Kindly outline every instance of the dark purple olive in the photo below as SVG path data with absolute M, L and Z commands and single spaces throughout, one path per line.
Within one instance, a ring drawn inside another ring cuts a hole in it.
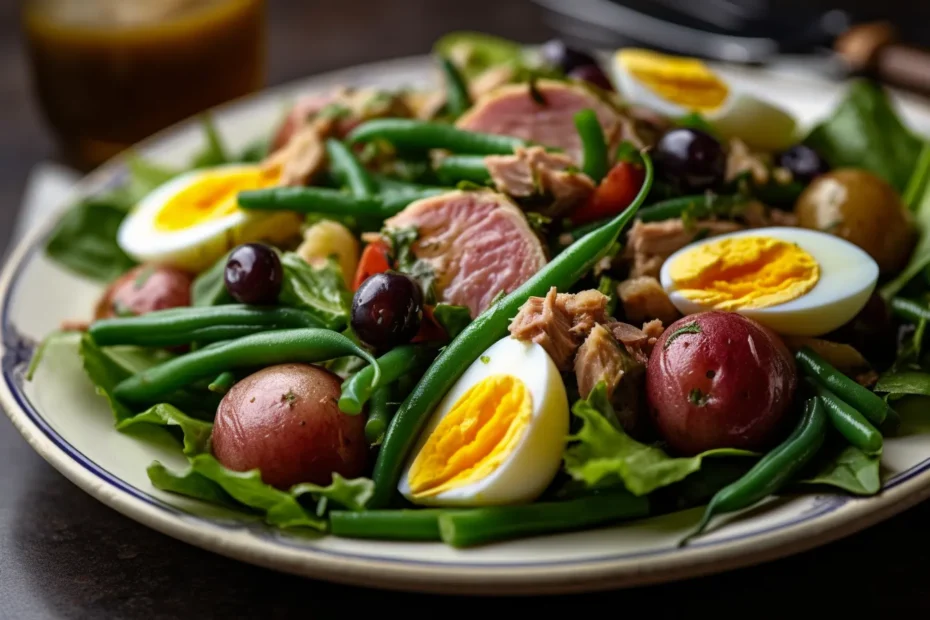
M 798 144 L 779 154 L 777 158 L 777 165 L 788 170 L 794 179 L 803 184 L 809 183 L 816 177 L 829 171 L 829 166 L 826 162 L 814 149 L 802 144 Z
M 848 344 L 858 351 L 878 368 L 883 368 L 893 361 L 896 353 L 897 331 L 889 306 L 879 294 L 873 293 L 861 311 L 850 321 L 831 333 L 822 337 L 826 340 Z
M 613 85 L 608 77 L 598 65 L 594 64 L 578 66 L 568 73 L 568 77 L 587 82 L 605 90 L 610 91 L 614 90 Z
M 283 270 L 279 256 L 270 246 L 254 243 L 239 246 L 234 249 L 227 261 L 224 276 L 225 286 L 230 295 L 237 301 L 247 304 L 262 305 L 275 303 L 281 290 L 283 275 Z
M 657 144 L 653 156 L 657 170 L 665 180 L 676 186 L 682 192 L 698 192 L 713 188 L 721 183 L 724 177 L 726 162 L 726 156 L 721 145 L 715 138 L 704 132 L 693 128 L 675 128 L 664 134 Z
M 418 333 L 423 315 L 423 296 L 420 286 L 412 278 L 399 273 L 387 272 L 374 275 L 365 280 L 355 293 L 352 306 L 351 326 L 360 340 L 377 350 L 387 350 L 399 345 L 407 343 Z
M 579 67 L 587 65 L 597 65 L 596 60 L 588 53 L 567 46 L 564 41 L 557 39 L 552 39 L 544 44 L 541 51 L 542 59 L 546 64 L 567 74 Z

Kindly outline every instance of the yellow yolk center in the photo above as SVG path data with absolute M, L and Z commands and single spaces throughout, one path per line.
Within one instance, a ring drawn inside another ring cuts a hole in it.
M 619 61 L 633 77 L 663 98 L 687 108 L 698 111 L 710 111 L 719 107 L 726 99 L 729 93 L 727 85 L 702 62 L 698 59 L 666 55 L 642 49 L 624 49 L 617 53 Z
M 156 229 L 168 232 L 182 230 L 216 219 L 230 215 L 238 209 L 237 194 L 241 191 L 264 188 L 275 184 L 279 176 L 279 170 L 255 167 L 255 169 L 226 171 L 220 170 L 209 172 L 198 178 L 190 185 L 169 199 L 158 213 L 155 222 Z
M 432 433 L 411 466 L 409 480 L 411 492 L 417 497 L 427 497 L 477 482 L 486 478 L 499 468 L 517 446 L 531 420 L 532 397 L 523 382 L 511 375 L 497 375 L 486 378 L 473 386 L 458 400 Z
M 704 306 L 718 310 L 759 309 L 784 303 L 803 296 L 816 285 L 820 276 L 820 266 L 812 256 L 795 244 L 767 237 L 736 237 L 703 244 L 681 254 L 670 266 L 669 273 L 674 287 L 681 295 Z

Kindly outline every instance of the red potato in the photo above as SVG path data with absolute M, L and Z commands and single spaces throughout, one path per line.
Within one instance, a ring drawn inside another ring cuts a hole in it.
M 212 451 L 219 462 L 233 471 L 260 470 L 264 483 L 285 490 L 300 482 L 328 485 L 334 472 L 350 479 L 362 475 L 367 464 L 368 448 L 364 433 L 365 417 L 361 415 L 352 416 L 342 413 L 337 406 L 341 388 L 341 378 L 315 365 L 291 363 L 268 367 L 249 376 L 234 385 L 221 402 L 216 415 L 212 438 Z
M 191 276 L 185 272 L 169 267 L 150 265 L 142 265 L 128 272 L 113 282 L 106 291 L 96 307 L 95 318 L 99 319 L 128 314 L 142 315 L 152 311 L 189 306 L 191 302 L 190 291 L 192 280 Z
M 777 441 L 784 430 L 798 381 L 793 355 L 776 334 L 758 323 L 736 313 L 713 311 L 684 317 L 668 327 L 657 341 L 647 367 L 646 387 L 650 411 L 657 429 L 673 452 L 684 455 L 692 455 L 715 448 L 765 449 Z

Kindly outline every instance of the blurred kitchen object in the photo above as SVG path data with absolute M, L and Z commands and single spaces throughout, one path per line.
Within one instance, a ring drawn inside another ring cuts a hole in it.
M 174 123 L 210 107 L 258 90 L 265 80 L 265 0 L 24 0 L 22 19 L 29 50 L 34 89 L 49 124 L 58 137 L 64 157 L 71 164 L 82 169 L 92 168 L 138 141 Z
M 789 60 L 792 65 L 837 78 L 855 74 L 869 75 L 892 85 L 930 95 L 930 31 L 924 27 L 930 17 L 930 3 L 907 0 L 885 0 L 879 4 L 871 0 L 700 0 L 534 0 L 547 10 L 548 22 L 563 37 L 580 46 L 599 47 L 643 46 L 671 53 L 739 63 L 778 64 Z

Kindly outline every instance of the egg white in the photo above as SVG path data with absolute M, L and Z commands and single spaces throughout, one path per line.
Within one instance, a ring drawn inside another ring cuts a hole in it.
M 717 72 L 717 77 L 728 86 L 729 93 L 720 106 L 710 111 L 698 111 L 723 139 L 738 138 L 744 141 L 750 148 L 761 151 L 776 151 L 785 149 L 795 143 L 797 138 L 797 123 L 794 117 L 778 106 L 738 89 Z M 647 107 L 674 119 L 690 114 L 696 110 L 665 98 L 637 79 L 619 60 L 619 51 L 613 55 L 612 70 L 614 81 L 621 93 L 632 103 Z
M 817 336 L 830 332 L 851 320 L 864 307 L 875 288 L 879 273 L 877 263 L 861 248 L 839 237 L 819 231 L 790 227 L 768 227 L 748 230 L 717 236 L 689 245 L 675 253 L 664 262 L 660 272 L 660 281 L 676 308 L 685 316 L 710 309 L 685 297 L 675 289 L 670 272 L 672 263 L 683 253 L 689 251 L 701 244 L 715 242 L 727 238 L 750 237 L 768 237 L 795 243 L 813 257 L 820 266 L 820 278 L 811 290 L 796 299 L 770 307 L 754 309 L 740 309 L 735 311 L 784 335 Z
M 569 406 L 565 387 L 557 367 L 543 348 L 538 344 L 520 341 L 508 336 L 491 346 L 470 366 L 446 395 L 435 411 L 428 425 L 423 431 L 407 463 L 398 486 L 400 493 L 415 504 L 441 506 L 484 506 L 523 503 L 536 499 L 549 485 L 559 470 L 569 427 Z M 514 448 L 499 467 L 483 479 L 461 487 L 450 489 L 431 497 L 415 498 L 411 492 L 409 482 L 410 467 L 432 433 L 458 400 L 472 387 L 483 379 L 500 374 L 512 375 L 523 382 L 532 400 L 530 420 Z
M 202 221 L 184 229 L 171 231 L 160 230 L 155 226 L 158 214 L 174 196 L 217 170 L 244 171 L 255 170 L 253 165 L 230 164 L 207 169 L 193 170 L 174 177 L 145 196 L 121 224 L 117 236 L 117 244 L 130 256 L 139 262 L 170 265 L 196 273 L 207 268 L 237 244 L 267 239 L 282 239 L 299 231 L 300 218 L 293 213 L 237 210 L 223 217 Z

